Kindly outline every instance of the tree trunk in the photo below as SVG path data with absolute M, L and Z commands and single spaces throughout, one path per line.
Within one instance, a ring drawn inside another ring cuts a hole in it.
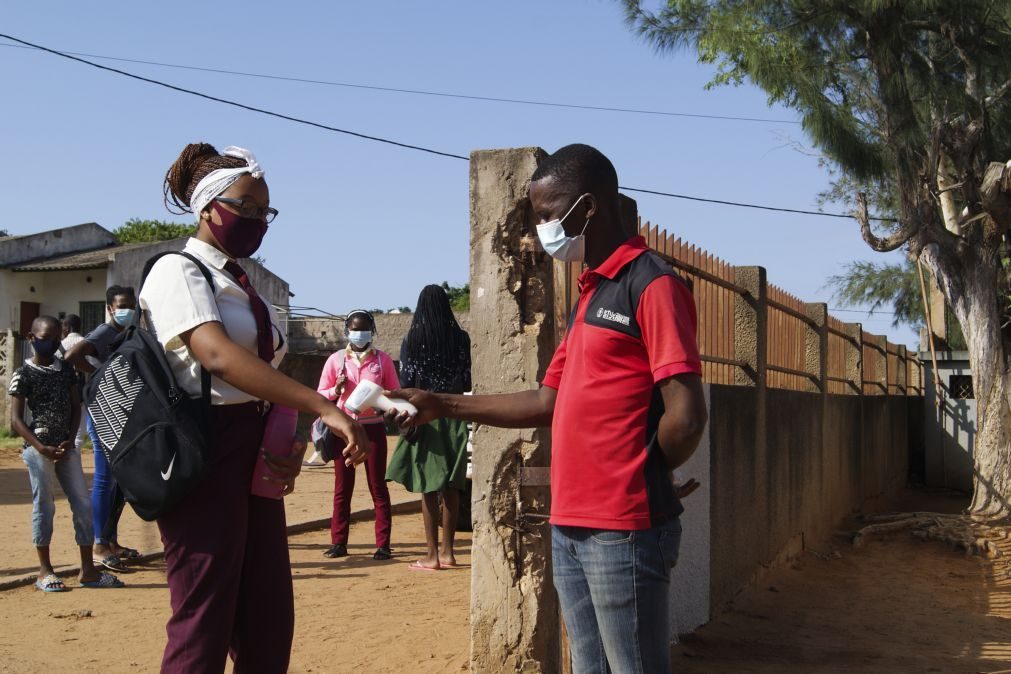
M 1011 376 L 1006 365 L 1008 350 L 1003 338 L 1001 326 L 1003 317 L 996 293 L 999 269 L 996 250 L 984 245 L 962 252 L 966 258 L 958 265 L 942 259 L 935 244 L 923 250 L 923 259 L 931 270 L 961 326 L 967 343 L 977 409 L 977 423 L 974 452 L 974 491 L 970 514 L 989 517 L 1006 517 L 1011 514 L 1009 499 L 1011 495 L 1011 397 Z

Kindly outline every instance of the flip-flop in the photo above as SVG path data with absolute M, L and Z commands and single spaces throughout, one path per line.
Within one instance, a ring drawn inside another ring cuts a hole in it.
M 138 558 L 142 555 L 138 550 L 130 548 L 122 547 L 120 552 L 116 555 L 122 560 L 133 560 Z
M 98 580 L 94 581 L 82 581 L 79 583 L 80 587 L 95 589 L 120 588 L 124 587 L 126 585 L 114 575 L 104 572 L 101 572 Z
M 443 569 L 461 569 L 470 568 L 470 565 L 466 564 L 445 564 L 440 562 L 440 567 Z
M 441 570 L 441 568 L 433 568 L 427 567 L 421 564 L 419 559 L 408 566 L 409 570 L 415 571 L 432 572 L 437 572 Z
M 114 554 L 110 554 L 103 558 L 93 557 L 93 563 L 104 567 L 113 571 L 122 572 L 128 571 L 120 558 Z
M 47 593 L 66 592 L 68 589 L 59 577 L 54 574 L 50 574 L 41 579 L 37 579 L 35 585 L 36 589 Z

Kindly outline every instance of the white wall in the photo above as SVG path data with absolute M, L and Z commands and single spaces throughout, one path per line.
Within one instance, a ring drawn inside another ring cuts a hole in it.
M 18 330 L 20 326 L 20 302 L 40 302 L 40 313 L 57 316 L 61 313 L 78 313 L 80 301 L 105 301 L 106 269 L 79 271 L 15 272 L 0 269 L 0 329 Z

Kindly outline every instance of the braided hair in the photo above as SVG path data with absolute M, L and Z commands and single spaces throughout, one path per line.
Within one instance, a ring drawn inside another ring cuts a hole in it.
M 411 325 L 401 347 L 401 384 L 408 386 L 414 386 L 437 392 L 461 393 L 471 389 L 470 358 L 470 337 L 459 325 L 452 311 L 446 291 L 438 285 L 428 285 L 421 291 Z
M 191 143 L 186 146 L 166 173 L 163 190 L 165 206 L 169 212 L 179 215 L 191 212 L 190 203 L 194 190 L 198 183 L 212 171 L 219 169 L 241 168 L 246 166 L 246 162 L 240 158 L 221 155 L 214 146 L 206 143 Z

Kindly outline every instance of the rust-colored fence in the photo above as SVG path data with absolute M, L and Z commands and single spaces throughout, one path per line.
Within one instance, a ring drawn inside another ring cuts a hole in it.
M 864 332 L 860 323 L 846 323 L 828 314 L 825 303 L 807 303 L 764 279 L 764 270 L 756 274 L 757 268 L 737 267 L 640 219 L 639 232 L 651 247 L 692 283 L 698 316 L 698 340 L 705 382 L 721 384 L 754 384 L 763 381 L 768 387 L 838 394 L 891 395 L 922 395 L 922 367 L 915 355 L 908 353 L 905 346 L 891 344 L 885 337 Z M 582 270 L 579 264 L 565 265 L 561 293 L 564 307 L 572 307 L 578 295 L 578 278 Z M 746 275 L 752 282 L 748 288 L 739 280 Z

